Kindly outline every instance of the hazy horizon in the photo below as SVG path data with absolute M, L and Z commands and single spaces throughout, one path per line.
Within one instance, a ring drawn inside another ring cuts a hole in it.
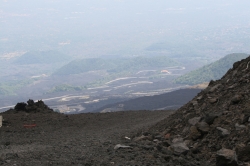
M 155 1 L 147 0 L 142 1 L 134 0 L 90 0 L 0 0 L 0 95 L 1 101 L 0 106 L 4 107 L 29 98 L 42 99 L 55 98 L 54 104 L 64 102 L 64 96 L 61 100 L 57 96 L 64 95 L 89 96 L 88 99 L 78 99 L 84 107 L 89 107 L 88 103 L 99 101 L 105 103 L 108 98 L 110 103 L 119 96 L 123 98 L 137 97 L 141 95 L 162 93 L 182 86 L 173 83 L 174 79 L 188 72 L 196 69 L 232 53 L 250 53 L 250 12 L 248 8 L 250 1 L 223 0 L 219 1 L 212 0 L 200 1 L 196 0 L 182 1 L 159 0 Z M 123 57 L 123 59 L 101 60 L 71 60 L 92 57 Z M 55 76 L 58 72 L 63 74 Z
M 133 0 L 105 0 L 101 1 L 93 0 L 89 1 L 75 0 L 38 0 L 34 1 L 30 0 L 1 0 L 0 5 L 0 56 L 7 53 L 16 52 L 25 52 L 35 50 L 57 50 L 76 57 L 86 57 L 112 55 L 122 56 L 131 55 L 141 55 L 150 54 L 156 52 L 164 52 L 169 55 L 174 56 L 185 54 L 199 56 L 223 56 L 228 53 L 239 52 L 249 53 L 250 17 L 249 19 L 250 12 L 248 9 L 250 2 L 245 0 L 241 1 L 232 0 L 212 1 L 200 1 L 196 0 L 186 1 L 175 1 L 163 0 L 153 1 L 147 0 L 143 1 Z

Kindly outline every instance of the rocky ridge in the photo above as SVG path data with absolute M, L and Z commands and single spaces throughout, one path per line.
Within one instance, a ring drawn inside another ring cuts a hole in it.
M 134 149 L 124 150 L 119 150 L 123 152 L 118 152 L 118 156 L 122 157 L 126 156 L 124 153 L 128 152 L 136 154 L 135 150 L 140 152 L 136 159 L 136 163 L 142 164 L 157 165 L 212 165 L 223 166 L 225 165 L 236 166 L 240 165 L 245 166 L 250 166 L 250 65 L 250 57 L 235 63 L 232 68 L 219 80 L 210 82 L 208 87 L 197 95 L 196 97 L 167 118 L 153 126 L 146 132 L 140 133 L 130 141 L 123 141 L 124 145 L 130 145 Z M 144 161 L 141 159 L 144 155 Z M 120 163 L 117 158 L 116 162 Z M 127 158 L 128 162 L 131 159 Z M 130 161 L 128 164 L 132 164 Z
M 22 111 L 22 112 L 31 113 L 52 113 L 54 112 L 53 109 L 49 108 L 42 100 L 38 100 L 37 102 L 32 101 L 34 100 L 29 99 L 27 102 L 27 104 L 23 102 L 21 103 L 17 103 L 15 107 L 13 108 L 15 109 L 11 109 L 5 112 L 6 113 L 16 113 Z

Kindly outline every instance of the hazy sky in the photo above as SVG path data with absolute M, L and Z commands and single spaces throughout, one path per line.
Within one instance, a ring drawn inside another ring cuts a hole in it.
M 250 12 L 249 8 L 250 4 L 249 0 L 185 0 L 108 0 L 0 0 L 0 52 L 25 51 L 40 49 L 54 49 L 69 52 L 76 56 L 109 54 L 130 53 L 137 53 L 154 44 L 168 41 L 170 39 L 176 43 L 182 45 L 200 38 L 204 38 L 205 42 L 212 36 L 214 41 L 218 37 L 218 41 L 227 39 L 234 42 L 236 35 L 240 36 L 240 41 L 236 44 L 245 45 L 244 41 L 248 39 L 250 23 Z M 245 31 L 246 35 L 238 31 Z

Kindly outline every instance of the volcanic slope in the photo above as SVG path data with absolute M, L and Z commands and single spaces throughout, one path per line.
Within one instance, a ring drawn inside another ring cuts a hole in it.
M 195 96 L 202 90 L 200 89 L 180 89 L 175 91 L 163 94 L 158 95 L 141 97 L 134 99 L 129 100 L 113 104 L 107 105 L 103 107 L 96 110 L 94 111 L 97 112 L 110 112 L 132 110 L 164 110 L 168 109 L 175 110 L 179 108 L 185 104 Z
M 112 160 L 116 163 L 123 164 L 119 161 L 131 161 L 132 154 L 134 154 L 134 162 L 140 165 L 146 163 L 149 165 L 191 165 L 189 166 L 198 165 L 235 166 L 239 165 L 246 166 L 250 166 L 250 57 L 235 63 L 232 68 L 219 80 L 215 81 L 211 81 L 208 87 L 197 95 L 196 97 L 167 118 L 153 126 L 146 132 L 134 138 L 132 142 L 124 142 L 125 145 L 130 145 L 134 149 L 122 149 L 116 151 L 116 158 Z M 132 165 L 133 162 L 127 162 L 127 165 Z
M 173 112 L 169 111 L 132 111 L 109 113 L 92 113 L 69 115 L 60 114 L 55 112 L 47 106 L 41 101 L 36 102 L 30 100 L 26 103 L 19 103 L 12 109 L 0 114 L 4 117 L 3 125 L 0 129 L 0 165 L 23 165 L 28 166 L 61 165 L 110 165 L 112 161 L 108 161 L 116 154 L 113 150 L 116 144 L 120 142 L 122 138 L 129 135 L 133 135 L 139 131 L 144 131 L 147 127 L 151 126 Z M 131 134 L 133 130 L 134 134 Z

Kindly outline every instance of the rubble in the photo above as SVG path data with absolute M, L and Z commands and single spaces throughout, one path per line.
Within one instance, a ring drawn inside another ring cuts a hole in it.
M 250 160 L 250 144 L 247 145 L 243 144 L 239 144 L 238 146 L 237 144 L 236 151 L 238 155 L 239 160 L 246 162 L 249 162 Z
M 246 162 L 250 161 L 250 109 L 250 86 L 249 82 L 250 78 L 250 70 L 247 66 L 250 60 L 250 56 L 248 58 L 235 63 L 231 69 L 219 80 L 210 82 L 208 87 L 197 95 L 193 100 L 188 103 L 164 120 L 151 127 L 148 132 L 149 134 L 154 135 L 162 132 L 162 138 L 157 138 L 158 141 L 152 142 L 147 139 L 141 139 L 135 144 L 141 144 L 155 146 L 155 149 L 158 149 L 157 156 L 165 156 L 165 160 L 169 162 L 173 165 L 181 165 L 182 161 L 185 160 L 185 165 L 215 165 L 220 166 L 229 165 L 233 166 L 242 165 Z M 166 158 L 165 154 L 169 154 Z

